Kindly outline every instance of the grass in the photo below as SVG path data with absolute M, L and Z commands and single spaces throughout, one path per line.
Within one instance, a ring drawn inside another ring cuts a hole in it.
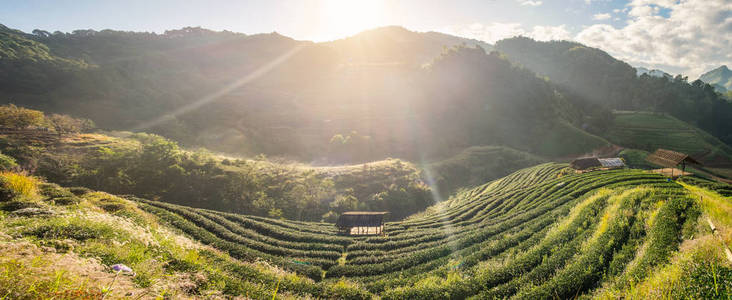
M 29 294 L 28 278 L 7 273 L 0 280 L 22 287 L 23 297 L 35 298 L 61 291 L 98 293 L 108 286 L 115 275 L 108 266 L 121 263 L 131 267 L 136 274 L 119 277 L 109 297 L 123 297 L 123 291 L 142 296 L 192 297 L 239 296 L 259 299 L 316 298 L 367 299 L 377 297 L 384 299 L 443 299 L 486 298 L 664 297 L 670 295 L 718 298 L 732 281 L 732 270 L 713 248 L 720 245 L 696 222 L 700 209 L 717 223 L 723 237 L 729 237 L 732 209 L 729 199 L 692 184 L 669 182 L 662 176 L 638 170 L 611 170 L 578 174 L 565 171 L 567 165 L 548 163 L 517 171 L 507 177 L 457 193 L 454 197 L 416 216 L 386 224 L 386 236 L 356 237 L 337 236 L 331 224 L 282 220 L 199 209 L 136 198 L 121 198 L 101 192 L 71 190 L 41 182 L 35 199 L 54 212 L 50 217 L 14 216 L 11 212 L 0 214 L 0 238 L 9 245 L 26 245 L 34 251 L 3 251 L 16 260 L 25 262 L 18 267 L 38 278 L 40 294 Z M 53 257 L 65 253 L 76 260 L 81 269 L 53 263 Z M 85 281 L 91 269 L 105 279 L 99 282 Z M 76 203 L 60 205 L 53 200 L 76 196 Z M 34 257 L 47 262 L 38 270 L 31 268 Z M 694 200 L 697 195 L 705 195 L 701 204 Z M 11 292 L 10 288 L 0 286 L 0 293 Z
M 725 256 L 724 249 L 730 244 L 732 221 L 730 214 L 732 210 L 728 197 L 722 196 L 708 189 L 687 183 L 680 183 L 698 202 L 704 219 L 708 218 L 717 228 L 719 238 L 710 231 L 706 221 L 699 222 L 690 239 L 684 241 L 680 246 L 671 256 L 668 263 L 658 268 L 650 270 L 649 275 L 644 279 L 622 288 L 606 286 L 596 292 L 593 296 L 600 299 L 616 299 L 621 298 L 632 299 L 729 299 L 732 295 L 732 265 Z
M 40 182 L 36 178 L 29 176 L 13 172 L 8 171 L 0 172 L 0 181 L 4 189 L 9 190 L 12 194 L 25 199 L 33 199 L 38 196 L 38 191 L 37 184 Z
M 645 169 L 657 169 L 658 166 L 651 164 L 644 159 L 649 155 L 648 151 L 633 149 L 624 149 L 617 155 L 625 160 L 626 165 L 632 168 Z
M 732 148 L 709 134 L 687 123 L 668 115 L 664 114 L 645 112 L 616 112 L 614 122 L 608 131 L 605 137 L 610 141 L 621 146 L 636 149 L 652 152 L 659 148 L 663 148 L 689 154 L 696 157 L 709 164 L 726 165 L 732 163 Z
M 430 172 L 431 178 L 441 195 L 446 198 L 460 188 L 468 189 L 508 175 L 518 170 L 546 162 L 541 158 L 529 153 L 501 146 L 477 146 L 468 148 L 453 156 L 424 166 Z
M 9 299 L 62 299 L 99 298 L 114 283 L 110 293 L 105 299 L 136 297 L 148 298 L 211 297 L 243 296 L 252 298 L 285 299 L 305 297 L 338 298 L 368 298 L 367 294 L 349 282 L 321 284 L 273 266 L 263 261 L 239 261 L 222 252 L 202 245 L 178 233 L 166 225 L 159 222 L 157 217 L 138 208 L 138 203 L 100 192 L 88 192 L 78 196 L 80 202 L 68 205 L 55 205 L 51 197 L 59 197 L 71 192 L 61 187 L 41 183 L 44 187 L 37 199 L 30 200 L 18 193 L 12 201 L 41 201 L 55 213 L 50 217 L 17 217 L 12 215 L 0 214 L 0 284 L 0 298 Z M 109 269 L 111 265 L 121 263 L 133 268 L 135 275 L 121 275 L 115 279 L 115 273 Z

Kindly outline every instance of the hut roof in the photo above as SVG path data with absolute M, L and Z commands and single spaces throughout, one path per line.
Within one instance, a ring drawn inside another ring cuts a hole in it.
M 387 212 L 379 212 L 361 211 L 349 211 L 341 214 L 342 215 L 384 215 L 389 213 Z
M 337 219 L 336 226 L 340 228 L 357 227 L 377 227 L 382 225 L 384 216 L 389 212 L 378 212 L 356 211 L 351 211 L 349 212 L 345 212 Z
M 695 164 L 702 164 L 685 153 L 677 152 L 665 149 L 657 149 L 655 152 L 647 156 L 646 159 L 648 161 L 655 164 L 667 167 L 674 167 L 683 162 Z
M 570 163 L 570 167 L 579 170 L 584 170 L 595 167 L 601 167 L 602 165 L 598 159 L 598 158 L 594 157 L 590 157 L 588 158 L 580 158 L 576 159 Z
M 600 158 L 598 160 L 603 167 L 618 168 L 626 166 L 622 159 L 618 158 Z

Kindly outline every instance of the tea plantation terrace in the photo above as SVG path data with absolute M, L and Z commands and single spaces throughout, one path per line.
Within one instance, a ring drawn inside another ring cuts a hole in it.
M 316 280 L 334 280 L 344 277 L 361 283 L 365 289 L 386 299 L 402 299 L 422 297 L 453 298 L 479 297 L 566 298 L 589 292 L 602 284 L 623 287 L 643 278 L 654 266 L 664 262 L 676 247 L 685 222 L 698 213 L 691 198 L 683 187 L 659 175 L 637 170 L 604 170 L 582 174 L 571 173 L 565 164 L 549 163 L 518 171 L 506 177 L 460 193 L 451 199 L 405 220 L 387 223 L 382 236 L 341 236 L 332 224 L 282 220 L 205 210 L 140 199 L 140 206 L 200 241 L 227 252 L 233 257 L 244 260 L 264 259 L 287 270 L 291 270 Z M 424 285 L 431 280 L 439 280 L 437 284 Z

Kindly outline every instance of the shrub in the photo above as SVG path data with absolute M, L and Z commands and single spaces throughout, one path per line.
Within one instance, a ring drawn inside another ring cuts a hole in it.
M 24 197 L 28 199 L 32 199 L 38 195 L 38 188 L 37 186 L 39 181 L 36 178 L 12 172 L 5 171 L 0 173 L 0 182 L 2 182 L 2 186 L 18 196 Z
M 29 235 L 44 239 L 72 239 L 82 241 L 99 238 L 110 235 L 113 231 L 110 227 L 100 224 L 95 224 L 76 220 L 71 221 L 73 222 L 53 222 L 39 226 L 24 233 Z
M 39 208 L 40 206 L 38 203 L 25 201 L 14 200 L 14 201 L 5 202 L 2 206 L 2 210 L 10 212 L 26 208 Z
M 30 126 L 44 126 L 46 122 L 43 112 L 16 106 L 12 104 L 0 106 L 0 127 L 19 128 L 24 128 Z
M 6 171 L 17 168 L 18 166 L 16 161 L 14 158 L 0 153 L 0 170 L 5 171 Z
M 77 197 L 63 197 L 59 198 L 56 198 L 53 200 L 55 205 L 71 205 L 80 203 L 80 199 Z
M 72 193 L 56 184 L 50 183 L 38 183 L 38 189 L 41 195 L 50 198 L 48 199 L 53 199 L 65 197 L 71 197 L 75 196 Z
M 81 196 L 86 194 L 92 192 L 92 190 L 85 187 L 71 187 L 69 188 L 68 188 L 71 193 L 77 196 Z
M 87 131 L 94 128 L 94 124 L 91 120 L 85 119 L 80 119 L 74 118 L 68 115 L 53 114 L 48 117 L 48 119 L 53 125 L 56 131 L 60 133 L 77 133 Z

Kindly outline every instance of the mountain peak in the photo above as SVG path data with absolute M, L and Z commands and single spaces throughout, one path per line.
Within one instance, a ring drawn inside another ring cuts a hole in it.
M 732 70 L 729 69 L 726 64 L 717 68 L 705 73 L 701 75 L 699 79 L 704 82 L 711 84 L 709 85 L 715 86 L 716 90 L 723 93 L 728 90 L 732 89 Z

